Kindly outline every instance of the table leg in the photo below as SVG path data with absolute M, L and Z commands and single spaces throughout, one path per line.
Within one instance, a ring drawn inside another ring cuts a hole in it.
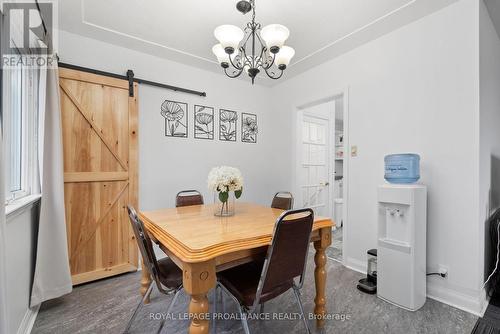
M 141 285 L 140 292 L 142 296 L 144 296 L 148 289 L 152 281 L 150 273 L 148 269 L 145 265 L 144 260 L 141 260 L 142 273 L 141 276 Z M 145 301 L 145 304 L 149 304 L 150 300 L 150 297 L 148 296 Z
M 319 231 L 320 235 L 320 239 L 314 242 L 314 246 L 316 253 L 314 258 L 316 266 L 315 271 L 315 280 L 316 292 L 314 312 L 316 316 L 318 328 L 323 328 L 325 323 L 326 306 L 326 298 L 325 294 L 327 273 L 325 268 L 327 260 L 325 250 L 331 243 L 331 228 L 323 228 Z
M 191 264 L 188 263 L 183 266 L 183 286 L 186 292 L 192 297 L 189 306 L 189 314 L 191 321 L 188 332 L 190 334 L 208 334 L 210 318 L 209 313 L 209 303 L 207 295 L 210 290 L 216 286 L 216 278 L 215 261 L 211 260 L 206 262 Z

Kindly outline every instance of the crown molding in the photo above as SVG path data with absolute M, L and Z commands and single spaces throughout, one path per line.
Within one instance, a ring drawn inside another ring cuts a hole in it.
M 85 16 L 85 0 L 81 0 L 81 18 L 82 24 L 123 37 L 164 49 L 184 56 L 191 57 L 197 60 L 200 60 L 212 64 L 218 64 L 216 61 L 208 58 L 191 53 L 156 42 L 106 27 L 89 21 Z M 301 63 L 328 49 L 333 47 L 351 37 L 392 16 L 414 4 L 418 0 L 409 0 L 407 3 L 377 18 L 370 22 L 339 38 L 334 41 L 329 43 L 322 47 L 297 60 L 292 62 L 289 67 L 292 68 L 296 65 Z

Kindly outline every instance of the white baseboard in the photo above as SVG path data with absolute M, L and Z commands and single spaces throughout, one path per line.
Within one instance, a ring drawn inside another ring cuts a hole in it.
M 484 314 L 489 304 L 490 300 L 490 296 L 487 295 L 485 290 L 484 289 L 482 290 L 484 293 L 483 304 L 481 310 L 481 317 L 485 315 Z
M 488 304 L 484 288 L 479 294 L 472 291 L 465 291 L 465 289 L 460 289 L 456 287 L 451 288 L 442 286 L 435 281 L 428 279 L 427 282 L 427 297 L 454 307 L 475 315 L 481 317 L 482 317 Z
M 455 287 L 444 286 L 434 278 L 427 278 L 427 297 L 438 301 L 481 317 L 484 313 L 488 304 L 488 299 L 484 290 L 484 288 L 479 295 L 476 291 L 462 289 Z M 366 274 L 367 270 L 367 263 L 351 257 L 347 257 L 344 262 L 344 266 L 350 269 L 361 273 Z
M 367 273 L 367 263 L 363 261 L 360 261 L 356 259 L 349 257 L 345 259 L 345 261 L 344 266 L 352 270 L 365 274 Z
M 17 334 L 30 334 L 39 311 L 40 305 L 38 305 L 32 308 L 28 308 L 23 318 L 19 327 L 18 326 Z

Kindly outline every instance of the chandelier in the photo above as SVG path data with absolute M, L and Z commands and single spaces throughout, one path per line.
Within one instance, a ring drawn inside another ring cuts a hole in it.
M 221 25 L 214 30 L 214 34 L 219 43 L 214 46 L 212 50 L 226 75 L 231 78 L 235 78 L 240 76 L 244 71 L 251 79 L 253 84 L 257 75 L 263 70 L 271 79 L 277 79 L 281 78 L 285 69 L 286 69 L 295 53 L 294 49 L 284 44 L 289 35 L 289 31 L 285 26 L 278 24 L 271 24 L 261 28 L 261 24 L 255 21 L 255 0 L 242 0 L 237 3 L 236 7 L 238 11 L 244 14 L 252 11 L 252 21 L 248 22 L 244 30 L 234 25 Z

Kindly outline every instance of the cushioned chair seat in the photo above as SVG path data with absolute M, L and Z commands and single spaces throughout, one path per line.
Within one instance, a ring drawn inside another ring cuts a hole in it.
M 182 278 L 182 270 L 169 258 L 164 258 L 158 261 L 158 265 L 160 272 L 159 278 L 162 284 L 169 288 L 176 288 L 180 286 L 183 282 Z
M 220 272 L 218 275 L 219 280 L 225 288 L 246 306 L 251 307 L 255 300 L 258 283 L 261 276 L 263 265 L 263 261 L 253 262 Z M 293 287 L 293 279 L 271 289 L 269 292 L 261 294 L 260 302 L 262 303 L 272 299 L 280 295 Z

